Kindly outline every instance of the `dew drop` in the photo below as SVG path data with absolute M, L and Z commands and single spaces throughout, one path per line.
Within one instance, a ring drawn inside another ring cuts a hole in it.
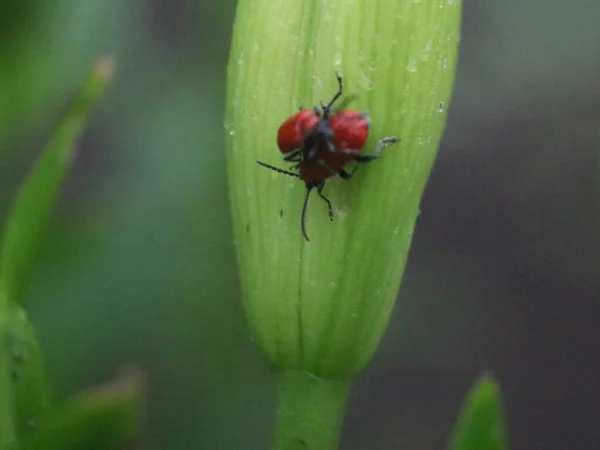
M 417 63 L 414 59 L 410 59 L 410 60 L 407 67 L 408 72 L 413 72 L 411 73 L 417 72 Z
M 429 60 L 430 52 L 432 44 L 432 42 L 430 41 L 428 41 L 422 51 L 420 57 L 421 61 L 425 61 L 424 62 Z
M 347 209 L 343 208 L 340 208 L 335 210 L 335 215 L 337 220 L 344 220 L 348 218 L 348 213 Z
M 340 67 L 342 64 L 343 58 L 341 53 L 339 52 L 338 52 L 334 54 L 333 61 L 333 65 L 336 67 Z
M 335 281 L 331 281 L 328 283 L 329 287 L 333 289 L 337 287 L 337 283 Z
M 372 91 L 373 89 L 373 80 L 362 71 L 360 71 L 360 84 L 363 89 L 367 91 Z
M 236 132 L 233 123 L 225 123 L 224 125 L 225 129 L 230 136 L 235 136 Z
M 441 113 L 444 111 L 445 107 L 445 104 L 442 100 L 439 104 L 438 112 Z

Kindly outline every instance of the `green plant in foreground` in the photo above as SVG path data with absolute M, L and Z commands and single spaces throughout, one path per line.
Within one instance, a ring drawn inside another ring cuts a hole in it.
M 91 73 L 73 100 L 68 112 L 43 152 L 29 178 L 20 191 L 7 221 L 0 249 L 0 450 L 18 448 L 22 450 L 82 448 L 89 449 L 112 449 L 133 437 L 137 428 L 137 418 L 142 385 L 140 374 L 131 372 L 117 378 L 113 383 L 78 395 L 64 404 L 56 406 L 52 404 L 46 379 L 43 354 L 32 327 L 21 306 L 30 271 L 46 224 L 63 180 L 68 173 L 75 155 L 75 145 L 85 126 L 89 112 L 101 96 L 113 72 L 113 64 L 111 58 L 101 58 L 94 66 Z
M 433 163 L 449 105 L 459 38 L 461 0 L 327 0 L 239 0 L 229 65 L 226 123 L 227 152 L 234 231 L 247 316 L 256 341 L 269 364 L 279 375 L 279 401 L 273 444 L 278 449 L 296 448 L 335 449 L 351 380 L 369 363 L 385 328 L 396 297 L 419 210 L 419 202 Z M 335 206 L 335 221 L 330 223 L 321 200 L 315 197 L 308 204 L 307 228 L 311 231 L 311 242 L 306 244 L 299 230 L 299 218 L 305 187 L 297 180 L 267 171 L 256 164 L 256 159 L 281 166 L 281 160 L 274 141 L 278 126 L 301 105 L 312 106 L 328 100 L 335 89 L 334 70 L 344 75 L 347 93 L 357 94 L 356 108 L 369 112 L 373 123 L 367 148 L 373 148 L 378 137 L 398 135 L 402 143 L 385 148 L 382 159 L 359 171 L 350 183 L 332 178 L 324 190 Z

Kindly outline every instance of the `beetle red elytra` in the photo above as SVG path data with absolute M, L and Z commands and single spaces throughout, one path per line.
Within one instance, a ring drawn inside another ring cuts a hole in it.
M 307 191 L 301 212 L 301 230 L 306 241 L 310 243 L 305 226 L 306 212 L 310 193 L 315 187 L 319 196 L 327 203 L 329 218 L 333 221 L 333 210 L 331 201 L 322 193 L 327 178 L 337 175 L 346 180 L 350 179 L 360 164 L 376 160 L 385 146 L 400 140 L 396 137 L 388 137 L 380 139 L 375 149 L 370 153 L 364 155 L 363 150 L 367 140 L 370 124 L 369 116 L 354 110 L 332 110 L 332 107 L 341 96 L 343 91 L 342 77 L 336 73 L 338 89 L 330 102 L 310 109 L 300 108 L 299 112 L 288 118 L 280 127 L 277 134 L 277 144 L 284 157 L 284 161 L 296 163 L 291 169 L 297 169 L 298 173 L 282 169 L 263 162 L 256 161 L 262 166 L 283 174 L 304 180 Z M 348 173 L 344 167 L 353 160 L 358 164 Z

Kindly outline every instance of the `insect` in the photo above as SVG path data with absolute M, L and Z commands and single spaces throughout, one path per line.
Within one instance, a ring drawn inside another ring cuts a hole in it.
M 304 180 L 307 191 L 301 212 L 301 230 L 306 241 L 310 242 L 306 230 L 306 211 L 311 191 L 316 188 L 317 194 L 327 203 L 329 218 L 333 221 L 333 210 L 331 202 L 323 193 L 326 179 L 338 174 L 343 179 L 348 180 L 352 177 L 359 165 L 377 159 L 384 147 L 400 140 L 396 137 L 388 137 L 380 139 L 374 151 L 368 154 L 361 153 L 368 138 L 370 120 L 368 116 L 356 110 L 332 110 L 332 107 L 341 96 L 343 91 L 342 77 L 336 73 L 339 88 L 330 102 L 310 109 L 300 108 L 299 112 L 288 118 L 280 127 L 277 134 L 277 143 L 280 150 L 284 155 L 284 161 L 296 163 L 291 169 L 298 169 L 298 173 L 282 169 L 263 162 L 256 161 L 262 166 L 283 174 Z M 352 160 L 358 164 L 348 173 L 344 168 Z

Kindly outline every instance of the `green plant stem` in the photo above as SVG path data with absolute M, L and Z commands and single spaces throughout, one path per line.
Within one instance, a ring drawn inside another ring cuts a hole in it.
M 332 450 L 337 448 L 342 424 L 350 388 L 350 381 L 342 380 L 327 380 L 316 377 L 306 372 L 288 371 L 279 374 L 277 408 L 272 450 Z

